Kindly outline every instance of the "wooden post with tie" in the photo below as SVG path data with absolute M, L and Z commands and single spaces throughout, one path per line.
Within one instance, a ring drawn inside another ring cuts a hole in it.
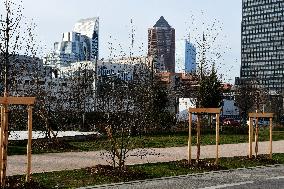
M 249 113 L 249 148 L 249 158 L 252 158 L 252 142 L 253 134 L 252 119 L 255 118 L 256 120 L 256 125 L 255 140 L 256 145 L 255 148 L 256 157 L 258 154 L 258 119 L 261 118 L 269 118 L 270 123 L 269 128 L 270 135 L 269 136 L 269 158 L 272 159 L 272 142 L 273 144 L 272 137 L 273 127 L 272 125 L 273 113 L 267 113 L 261 112 L 263 113 L 259 113 L 255 112 L 257 113 Z
M 192 113 L 189 112 L 189 130 L 188 145 L 188 163 L 190 166 L 191 162 L 191 140 L 192 136 L 191 138 L 192 123 Z
M 220 140 L 219 131 L 219 115 L 221 114 L 216 114 L 216 158 L 215 163 L 217 166 L 219 159 L 219 144 Z
M 31 178 L 31 162 L 32 154 L 31 156 L 32 152 L 32 106 L 28 106 L 28 136 L 27 153 L 27 169 L 26 178 L 26 182 L 29 182 Z
M 27 105 L 28 107 L 28 134 L 27 155 L 27 168 L 26 181 L 29 182 L 31 178 L 31 151 L 32 145 L 31 147 L 32 135 L 32 105 L 33 105 L 35 101 L 35 97 L 11 97 L 6 93 L 4 93 L 4 97 L 0 97 L 1 113 L 1 118 L 0 139 L 0 171 L 1 169 L 0 178 L 0 186 L 1 188 L 5 187 L 6 178 L 7 158 L 8 134 L 8 105 Z
M 190 108 L 188 109 L 189 117 L 189 129 L 188 148 L 188 163 L 191 164 L 191 140 L 192 118 L 192 114 L 197 114 L 197 159 L 196 157 L 197 163 L 200 157 L 200 136 L 201 138 L 200 131 L 200 118 L 201 114 L 212 114 L 216 115 L 216 157 L 215 164 L 218 164 L 219 156 L 219 144 L 220 140 L 219 129 L 219 125 L 220 109 L 218 108 Z

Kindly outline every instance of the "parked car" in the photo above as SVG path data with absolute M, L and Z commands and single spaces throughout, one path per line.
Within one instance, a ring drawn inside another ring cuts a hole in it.
M 258 126 L 269 126 L 270 122 L 267 120 L 259 120 L 258 122 Z
M 238 126 L 240 126 L 240 124 L 239 120 L 237 120 L 230 118 L 225 118 L 223 121 L 223 125 Z
M 270 124 L 271 123 L 267 120 L 260 120 L 262 119 L 258 120 L 258 126 L 269 126 Z M 252 121 L 253 126 L 257 125 L 256 124 L 256 120 L 254 118 Z M 249 125 L 249 120 L 247 120 L 247 125 Z

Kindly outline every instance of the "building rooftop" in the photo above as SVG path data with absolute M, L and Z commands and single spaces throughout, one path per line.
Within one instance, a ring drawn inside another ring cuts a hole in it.
M 160 18 L 153 27 L 165 27 L 170 28 L 171 27 L 168 23 L 164 18 L 162 15 Z
M 88 22 L 93 21 L 94 22 L 100 18 L 98 17 L 94 17 L 90 18 L 81 19 L 76 23 Z

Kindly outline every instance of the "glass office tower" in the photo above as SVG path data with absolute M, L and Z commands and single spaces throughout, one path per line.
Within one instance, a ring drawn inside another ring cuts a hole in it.
M 284 0 L 242 0 L 242 17 L 241 40 L 241 63 L 240 78 L 236 78 L 236 84 L 239 84 L 247 82 L 252 82 L 261 87 L 267 88 L 271 91 L 283 92 L 284 82 Z
M 93 17 L 95 18 L 91 18 L 83 19 L 79 20 L 75 25 L 73 31 L 80 33 L 83 35 L 85 35 L 91 39 L 90 41 L 91 45 L 91 60 L 93 60 L 98 59 L 99 55 L 99 17 Z
M 175 45 L 176 49 L 175 50 L 176 54 L 175 61 L 175 72 L 178 73 L 194 73 L 196 70 L 196 49 L 192 43 L 190 43 L 190 41 L 186 39 L 181 39 L 183 40 L 177 40 Z

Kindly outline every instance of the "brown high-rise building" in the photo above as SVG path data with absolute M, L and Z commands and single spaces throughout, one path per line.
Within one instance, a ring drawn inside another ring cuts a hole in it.
M 151 56 L 157 60 L 158 60 L 156 64 L 156 71 L 161 72 L 159 71 L 175 72 L 175 29 L 170 26 L 163 16 L 160 17 L 160 18 L 153 27 L 148 29 L 148 56 Z

